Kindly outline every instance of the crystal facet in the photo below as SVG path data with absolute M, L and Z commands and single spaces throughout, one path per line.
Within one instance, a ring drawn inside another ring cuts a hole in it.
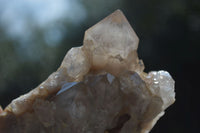
M 3 110 L 0 108 L 0 133 L 33 133 L 37 132 L 50 133 L 105 133 L 148 133 L 152 128 L 160 117 L 164 115 L 164 110 L 175 102 L 174 81 L 168 72 L 164 71 L 155 71 L 148 73 L 143 72 L 144 68 L 143 62 L 137 57 L 137 49 L 139 41 L 138 37 L 121 11 L 119 9 L 92 27 L 88 29 L 85 33 L 83 46 L 70 49 L 57 71 L 52 74 L 40 85 L 28 93 L 14 100 Z

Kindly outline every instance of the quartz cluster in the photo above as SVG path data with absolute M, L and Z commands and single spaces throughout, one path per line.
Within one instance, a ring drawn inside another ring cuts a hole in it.
M 164 110 L 175 101 L 174 81 L 168 72 L 164 71 L 155 71 L 148 73 L 143 72 L 144 68 L 143 62 L 137 57 L 137 51 L 139 40 L 136 34 L 121 11 L 119 9 L 86 31 L 84 38 L 83 46 L 70 49 L 66 55 L 61 65 L 56 72 L 52 74 L 42 83 L 37 87 L 28 93 L 12 101 L 4 110 L 0 108 L 0 132 L 3 133 L 88 133 L 148 133 L 160 117 L 164 115 Z

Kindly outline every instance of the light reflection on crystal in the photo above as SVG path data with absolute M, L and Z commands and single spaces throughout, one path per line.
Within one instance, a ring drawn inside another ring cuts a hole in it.
M 57 94 L 58 95 L 69 89 L 73 86 L 79 83 L 77 82 L 71 82 L 64 84 L 61 89 Z

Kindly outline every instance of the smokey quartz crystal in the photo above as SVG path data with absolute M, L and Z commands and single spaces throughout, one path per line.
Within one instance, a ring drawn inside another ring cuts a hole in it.
M 113 13 L 98 23 L 87 30 L 84 37 L 83 46 L 70 49 L 66 55 L 61 65 L 56 72 L 52 73 L 47 79 L 37 87 L 28 93 L 12 101 L 4 110 L 0 108 L 0 132 L 3 133 L 87 133 L 148 133 L 152 128 L 160 117 L 164 115 L 164 110 L 175 102 L 174 81 L 168 72 L 162 70 L 148 73 L 143 72 L 144 68 L 143 62 L 137 57 L 137 51 L 139 40 L 136 34 L 127 20 L 121 11 L 118 10 Z

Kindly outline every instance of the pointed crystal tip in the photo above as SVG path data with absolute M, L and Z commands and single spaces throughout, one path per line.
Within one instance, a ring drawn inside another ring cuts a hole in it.
M 103 21 L 107 21 L 107 19 L 109 19 L 113 22 L 112 23 L 122 24 L 125 23 L 129 22 L 128 21 L 122 11 L 118 9 L 119 10 L 117 10 L 111 14 L 107 17 L 102 20 Z M 100 22 L 101 24 L 101 21 Z
M 123 68 L 129 69 L 129 68 L 134 65 L 131 64 L 137 64 L 138 58 L 136 53 L 139 41 L 139 40 L 136 34 L 132 28 L 128 21 L 124 15 L 120 10 L 116 10 L 116 11 L 95 25 L 90 28 L 85 32 L 83 49 L 88 52 L 89 50 L 89 56 L 90 54 L 92 65 L 93 67 L 99 69 L 105 69 L 109 72 L 114 74 Z M 114 71 L 113 69 L 113 65 L 114 65 L 116 69 Z

